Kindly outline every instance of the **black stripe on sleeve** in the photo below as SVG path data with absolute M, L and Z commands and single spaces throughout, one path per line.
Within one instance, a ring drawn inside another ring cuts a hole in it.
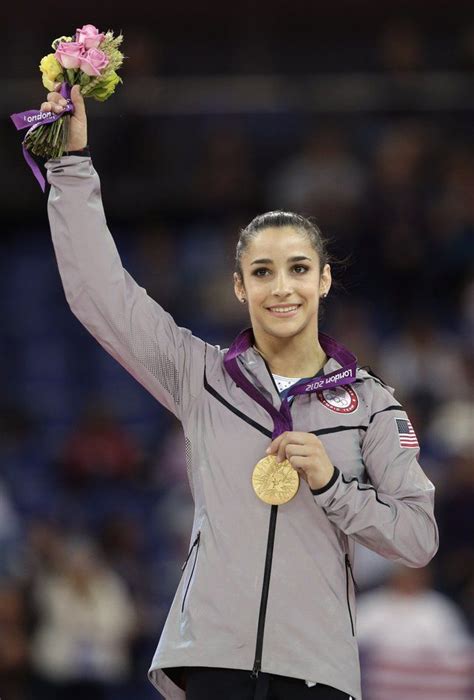
M 373 490 L 375 493 L 375 497 L 378 502 L 385 506 L 390 507 L 390 505 L 384 502 L 379 498 L 376 490 L 373 486 L 367 485 L 361 485 L 358 479 L 355 477 L 348 479 L 345 478 L 344 474 L 342 474 L 342 479 L 345 484 L 349 484 L 352 482 L 357 482 L 357 489 L 360 491 L 364 491 Z
M 377 415 L 383 412 L 397 410 L 404 411 L 404 408 L 400 405 L 391 405 L 387 407 L 376 412 L 371 415 L 369 422 L 369 424 L 372 423 L 372 422 L 376 415 Z
M 318 430 L 308 431 L 317 436 L 322 435 L 344 431 L 353 430 L 362 430 L 366 431 L 368 428 L 368 426 L 360 425 L 354 426 L 337 426 L 329 428 L 317 429 Z

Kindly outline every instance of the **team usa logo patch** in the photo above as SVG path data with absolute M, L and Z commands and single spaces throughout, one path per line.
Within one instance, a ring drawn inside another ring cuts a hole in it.
M 349 386 L 340 386 L 334 388 L 318 391 L 317 396 L 320 402 L 327 408 L 335 412 L 345 414 L 354 412 L 358 408 L 359 402 L 356 392 Z
M 400 446 L 407 448 L 419 448 L 419 445 L 416 434 L 411 423 L 409 419 L 401 419 L 395 418 L 396 423 L 399 437 Z

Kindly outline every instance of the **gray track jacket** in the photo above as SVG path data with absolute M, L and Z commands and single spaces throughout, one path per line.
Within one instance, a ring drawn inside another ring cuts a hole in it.
M 388 558 L 416 568 L 428 564 L 438 548 L 438 534 L 433 512 L 434 488 L 417 463 L 418 449 L 409 443 L 407 417 L 390 388 L 361 369 L 348 389 L 295 396 L 291 408 L 294 430 L 312 432 L 320 437 L 337 471 L 329 486 L 314 494 L 303 479 L 295 498 L 281 506 L 267 505 L 256 496 L 251 485 L 251 472 L 271 441 L 273 423 L 268 413 L 238 388 L 222 366 L 226 351 L 205 342 L 177 324 L 125 271 L 106 223 L 101 199 L 99 178 L 89 157 L 76 155 L 46 162 L 51 187 L 48 210 L 53 241 L 65 295 L 73 313 L 107 351 L 133 375 L 159 402 L 175 414 L 183 424 L 190 484 L 196 507 L 188 557 L 149 672 L 149 679 L 167 699 L 185 700 L 176 672 L 182 665 L 212 666 L 268 672 L 327 684 L 361 699 L 354 587 L 350 569 L 356 541 Z M 244 372 L 273 404 L 280 407 L 280 398 L 262 357 L 251 347 L 238 359 Z M 324 374 L 339 368 L 338 363 L 331 357 L 324 367 Z

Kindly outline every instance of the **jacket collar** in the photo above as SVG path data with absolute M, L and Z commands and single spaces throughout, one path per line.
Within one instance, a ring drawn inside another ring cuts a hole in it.
M 264 359 L 256 349 L 252 345 L 238 356 L 238 361 L 242 370 L 247 377 L 265 397 L 275 405 L 280 405 L 281 399 L 277 388 L 274 382 L 270 368 Z M 328 360 L 323 367 L 323 374 L 327 374 L 338 369 L 342 366 L 335 358 L 328 356 Z

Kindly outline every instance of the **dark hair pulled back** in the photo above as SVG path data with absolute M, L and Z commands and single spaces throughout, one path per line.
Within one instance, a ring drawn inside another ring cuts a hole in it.
M 308 218 L 293 212 L 279 210 L 275 210 L 258 215 L 241 231 L 236 248 L 235 263 L 235 271 L 243 281 L 243 276 L 241 264 L 241 259 L 251 240 L 256 237 L 261 230 L 268 228 L 274 228 L 293 227 L 307 236 L 313 248 L 317 252 L 320 263 L 320 271 L 322 271 L 325 265 L 329 262 L 329 258 L 326 241 L 317 225 Z

